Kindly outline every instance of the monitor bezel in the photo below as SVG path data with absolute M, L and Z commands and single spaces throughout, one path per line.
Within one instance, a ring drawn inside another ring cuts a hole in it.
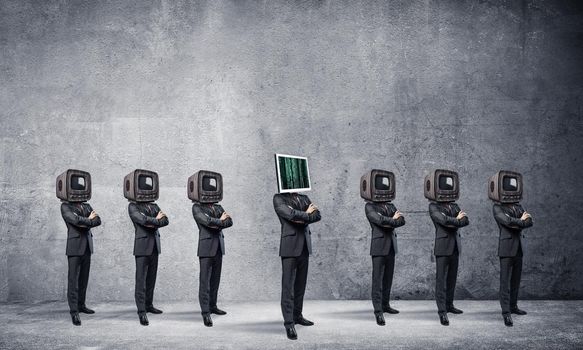
M 220 173 L 206 170 L 202 170 L 197 173 L 199 173 L 199 177 L 197 179 L 197 183 L 199 194 L 200 195 L 208 195 L 210 196 L 222 194 L 223 187 L 222 176 Z M 204 176 L 215 177 L 217 181 L 217 190 L 213 191 L 207 191 L 203 189 L 203 180 Z
M 70 197 L 70 195 L 81 195 L 90 196 L 91 192 L 91 177 L 89 173 L 84 171 L 72 169 L 68 171 L 67 178 L 67 197 Z M 83 177 L 85 181 L 85 189 L 81 190 L 76 190 L 72 188 L 72 176 Z
M 506 171 L 501 171 L 499 174 L 498 179 L 499 183 L 498 186 L 499 194 L 501 195 L 512 196 L 521 196 L 522 194 L 523 187 L 522 180 L 522 175 L 518 173 L 514 172 Z M 518 179 L 517 180 L 517 190 L 512 191 L 508 191 L 504 190 L 503 181 L 504 177 L 509 177 Z
M 278 190 L 279 193 L 291 193 L 304 192 L 311 191 L 311 180 L 309 166 L 309 162 L 307 157 L 291 155 L 287 154 L 277 153 L 275 155 L 276 171 Z M 306 161 L 307 173 L 308 178 L 309 186 L 308 188 L 293 189 L 282 189 L 279 161 L 279 157 L 285 157 L 290 158 L 301 159 Z
M 459 176 L 456 172 L 448 170 L 439 169 L 435 171 L 434 184 L 434 189 L 436 197 L 440 195 L 455 195 L 459 193 Z M 454 178 L 454 188 L 451 190 L 442 190 L 439 186 L 439 176 L 446 176 Z
M 372 169 L 370 173 L 370 177 L 369 182 L 371 197 L 373 198 L 377 195 L 388 195 L 391 201 L 395 198 L 396 190 L 396 181 L 395 174 L 390 171 L 379 169 Z M 376 189 L 375 182 L 375 178 L 380 175 L 388 177 L 390 182 L 390 190 L 380 190 Z
M 134 195 L 137 199 L 141 195 L 157 195 L 159 192 L 159 183 L 158 174 L 153 171 L 142 169 L 136 169 L 134 172 Z M 153 181 L 153 190 L 144 190 L 139 188 L 139 175 L 143 175 L 147 176 L 152 177 Z

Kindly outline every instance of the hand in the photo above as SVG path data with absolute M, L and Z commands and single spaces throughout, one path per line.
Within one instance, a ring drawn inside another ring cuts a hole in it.
M 531 215 L 525 211 L 522 215 L 521 218 L 522 221 L 524 221 L 528 219 L 529 218 L 531 218 Z
M 166 217 L 166 214 L 161 211 L 159 211 L 156 217 L 157 220 L 161 220 L 162 218 Z
M 399 218 L 404 216 L 402 214 L 398 209 L 394 214 L 392 218 L 395 220 L 399 219 Z
M 315 205 L 311 203 L 307 209 L 306 212 L 308 214 L 312 214 L 313 212 L 318 210 L 318 209 Z
M 89 216 L 88 218 L 91 220 L 97 217 L 99 215 L 94 211 L 92 211 Z
M 457 216 L 456 219 L 460 220 L 465 217 L 467 217 L 466 213 L 462 211 L 460 211 Z
M 220 218 L 221 221 L 224 221 L 228 219 L 229 218 L 231 217 L 225 212 L 223 212 Z

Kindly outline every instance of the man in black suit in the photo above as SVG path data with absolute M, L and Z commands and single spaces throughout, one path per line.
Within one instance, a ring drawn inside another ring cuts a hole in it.
M 405 225 L 405 220 L 400 211 L 390 202 L 366 202 L 365 209 L 366 216 L 369 221 L 372 231 L 370 254 L 372 257 L 373 270 L 372 271 L 372 288 L 371 295 L 374 312 L 377 324 L 381 326 L 385 325 L 383 313 L 397 314 L 399 311 L 390 307 L 390 294 L 392 283 L 394 270 L 395 256 L 397 252 L 397 236 L 393 229 Z
M 101 219 L 87 202 L 91 197 L 91 177 L 88 172 L 74 169 L 68 169 L 56 178 L 56 195 L 61 201 L 61 213 L 67 227 L 67 237 L 66 254 L 68 258 L 68 287 L 67 296 L 72 322 L 76 327 L 81 325 L 79 313 L 93 314 L 95 312 L 86 306 L 86 291 L 88 283 L 93 245 L 91 228 L 101 225 Z
M 523 229 L 531 227 L 533 223 L 531 216 L 517 203 L 510 203 L 504 204 L 498 203 L 493 205 L 493 214 L 499 228 L 499 238 L 498 255 L 500 259 L 500 284 L 499 295 L 503 318 L 506 326 L 514 326 L 510 314 L 526 315 L 527 312 L 518 308 L 517 304 L 518 294 L 521 278 L 523 253 L 522 234 Z
M 86 291 L 88 283 L 93 245 L 92 234 L 90 228 L 101 225 L 101 219 L 88 203 L 84 202 L 63 202 L 61 205 L 61 214 L 66 224 L 68 233 L 67 238 L 66 254 L 68 257 L 68 290 L 67 295 L 70 312 L 73 324 L 77 326 L 81 325 L 79 313 L 93 314 L 95 312 L 86 306 Z
M 133 253 L 135 257 L 136 265 L 135 301 L 137 306 L 140 323 L 146 327 L 149 323 L 146 312 L 158 314 L 163 312 L 153 306 L 153 298 L 158 266 L 158 256 L 161 252 L 160 237 L 158 228 L 169 225 L 169 221 L 165 213 L 162 212 L 156 203 L 150 202 L 130 202 L 128 208 L 129 215 L 133 223 L 135 230 L 134 248 Z
M 233 224 L 232 219 L 224 210 L 222 206 L 216 203 L 205 203 L 195 202 L 192 207 L 192 213 L 199 230 L 199 237 L 197 254 L 199 258 L 200 266 L 199 291 L 199 301 L 204 325 L 211 328 L 213 325 L 210 314 L 224 315 L 227 313 L 217 307 L 217 298 L 220 280 L 222 264 L 222 257 L 225 253 L 224 237 L 221 229 L 231 227 Z
M 500 283 L 499 296 L 504 324 L 509 327 L 514 326 L 511 314 L 526 315 L 526 311 L 519 309 L 517 304 L 522 268 L 522 260 L 524 249 L 522 230 L 530 227 L 534 224 L 531 217 L 519 203 L 522 198 L 523 188 L 522 175 L 516 171 L 500 170 L 489 179 L 488 194 L 489 198 L 494 201 L 493 214 L 499 229 L 499 239 L 498 254 L 500 261 Z
M 457 229 L 469 225 L 469 220 L 465 212 L 461 211 L 458 205 L 454 202 L 433 202 L 429 204 L 429 213 L 435 227 L 435 237 L 434 254 L 436 258 L 436 278 L 435 295 L 441 324 L 445 326 L 449 325 L 449 321 L 447 317 L 447 311 L 458 315 L 464 312 L 454 307 L 453 302 L 458 270 L 459 256 L 461 252 L 461 238 Z
M 296 193 L 274 194 L 273 205 L 281 224 L 281 234 L 279 255 L 282 261 L 282 283 L 281 306 L 288 339 L 297 339 L 295 324 L 310 326 L 315 324 L 302 316 L 303 300 L 305 292 L 310 254 L 311 254 L 311 235 L 309 224 L 319 221 L 321 217 L 319 209 L 311 202 L 308 196 Z

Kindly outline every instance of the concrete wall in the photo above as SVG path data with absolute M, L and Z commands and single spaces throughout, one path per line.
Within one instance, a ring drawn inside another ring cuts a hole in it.
M 95 246 L 89 290 L 89 300 L 133 300 L 133 233 L 121 187 L 123 176 L 137 167 L 158 171 L 161 181 L 160 207 L 170 216 L 171 225 L 161 230 L 163 247 L 156 294 L 158 300 L 197 300 L 198 261 L 195 255 L 197 235 L 185 189 L 187 177 L 200 168 L 223 172 L 225 183 L 224 205 L 236 224 L 225 232 L 227 247 L 220 293 L 225 300 L 278 299 L 280 291 L 279 225 L 271 204 L 276 187 L 273 152 L 308 155 L 313 186 L 310 198 L 321 207 L 323 220 L 312 227 L 314 251 L 311 261 L 307 298 L 358 299 L 370 297 L 370 230 L 358 192 L 359 176 L 373 166 L 396 172 L 398 189 L 396 204 L 405 214 L 408 224 L 399 230 L 400 250 L 396 265 L 394 296 L 400 298 L 432 298 L 434 285 L 433 228 L 422 192 L 422 177 L 433 167 L 459 170 L 461 181 L 461 207 L 468 212 L 472 224 L 463 230 L 464 245 L 457 295 L 461 298 L 496 298 L 498 286 L 497 229 L 486 194 L 486 178 L 501 168 L 519 170 L 525 177 L 524 206 L 532 213 L 536 225 L 527 231 L 528 245 L 521 295 L 525 298 L 583 298 L 582 196 L 574 190 L 581 186 L 583 137 L 582 107 L 583 77 L 583 9 L 575 2 L 531 1 L 295 1 L 155 1 L 57 1 L 0 1 L 0 301 L 64 300 L 66 288 L 65 228 L 54 192 L 55 176 L 69 167 L 91 171 L 94 184 L 92 204 L 102 217 L 103 225 L 94 230 Z

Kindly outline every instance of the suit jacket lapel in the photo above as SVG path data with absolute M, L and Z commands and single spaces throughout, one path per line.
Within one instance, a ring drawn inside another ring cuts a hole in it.
M 302 207 L 301 202 L 299 196 L 300 195 L 294 194 L 292 197 L 293 201 L 296 206 L 298 210 L 302 210 Z

